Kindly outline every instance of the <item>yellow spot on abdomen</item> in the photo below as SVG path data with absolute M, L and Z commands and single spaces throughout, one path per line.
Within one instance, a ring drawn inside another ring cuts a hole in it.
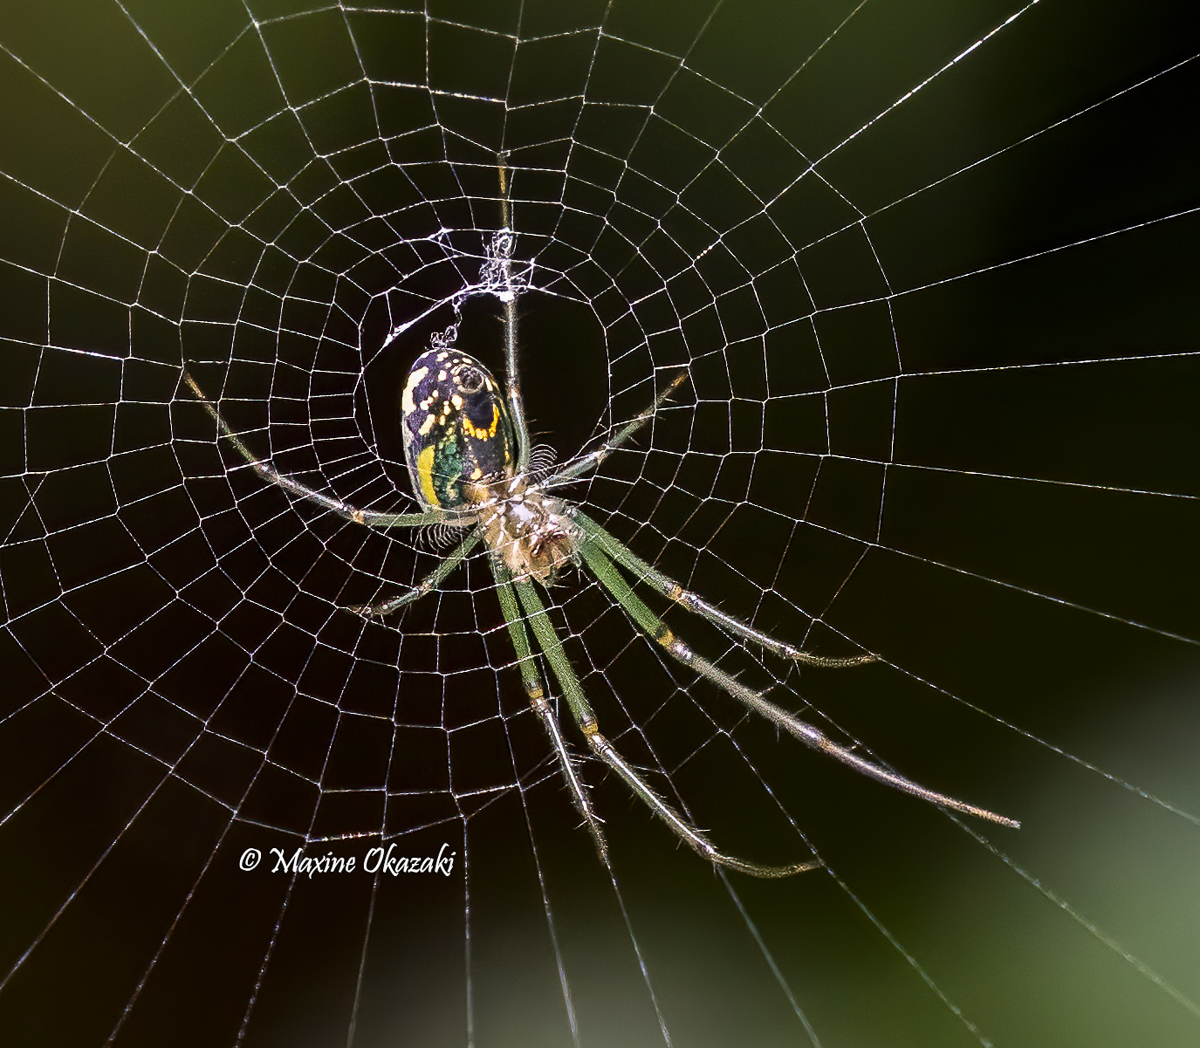
M 422 493 L 427 503 L 433 507 L 440 507 L 440 502 L 434 489 L 432 481 L 432 472 L 435 454 L 435 446 L 431 445 L 421 451 L 417 460 L 417 473 Z
M 475 439 L 482 440 L 494 437 L 497 431 L 500 414 L 498 406 L 493 402 L 493 418 L 489 427 L 477 427 L 468 419 L 464 417 L 463 422 L 464 431 Z
M 428 373 L 428 368 L 423 367 L 412 372 L 409 377 L 402 395 L 402 411 L 405 416 L 415 411 L 416 407 L 413 396 L 417 386 Z

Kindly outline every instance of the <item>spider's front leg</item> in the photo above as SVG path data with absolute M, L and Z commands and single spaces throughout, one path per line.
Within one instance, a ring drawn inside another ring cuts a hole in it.
M 575 459 L 556 471 L 545 483 L 546 488 L 554 488 L 578 479 L 598 467 L 605 459 L 629 440 L 653 418 L 659 409 L 688 377 L 687 370 L 680 370 L 651 405 L 628 423 L 610 440 L 594 451 Z
M 398 514 L 364 510 L 318 491 L 284 474 L 279 473 L 269 461 L 256 457 L 237 433 L 232 429 L 185 367 L 181 373 L 185 383 L 216 424 L 220 435 L 226 437 L 246 463 L 264 480 L 289 493 L 319 506 L 353 522 L 379 528 L 421 526 L 442 521 L 445 515 L 436 509 L 413 514 Z
M 232 429 L 186 368 L 182 372 L 183 381 L 217 425 L 218 433 L 228 439 L 238 453 L 259 477 L 289 493 L 332 512 L 345 519 L 374 528 L 411 527 L 444 522 L 447 514 L 438 507 L 431 506 L 419 513 L 401 514 L 364 510 L 318 491 L 276 470 L 270 461 L 257 458 L 238 434 Z M 474 531 L 439 564 L 437 568 L 406 593 L 374 604 L 349 606 L 345 610 L 367 617 L 381 617 L 392 613 L 430 592 L 461 563 L 479 541 L 478 532 Z

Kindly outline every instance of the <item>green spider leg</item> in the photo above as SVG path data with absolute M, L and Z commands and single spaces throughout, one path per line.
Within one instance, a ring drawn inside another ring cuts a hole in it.
M 651 566 L 589 517 L 577 510 L 573 519 L 604 552 L 633 575 L 636 581 L 645 581 L 660 593 L 695 614 L 716 624 L 728 632 L 751 641 L 779 657 L 824 668 L 843 668 L 861 665 L 875 661 L 876 656 L 869 654 L 838 658 L 815 655 L 771 636 L 730 615 Z
M 480 542 L 482 537 L 478 530 L 474 529 L 456 547 L 443 558 L 435 568 L 404 593 L 374 603 L 346 606 L 342 610 L 368 618 L 382 618 L 402 609 L 432 591 L 461 564 Z
M 818 729 L 794 716 L 692 651 L 633 591 L 612 560 L 641 579 L 646 564 L 597 524 L 578 512 L 574 519 L 585 535 L 579 551 L 586 565 L 642 632 L 659 644 L 672 658 L 693 670 L 751 710 L 778 725 L 807 746 L 823 753 L 868 777 L 928 802 L 1013 828 L 1019 828 L 1019 822 L 937 792 L 871 762 L 832 741 Z M 865 659 L 824 661 L 783 644 L 720 612 L 711 617 L 706 603 L 692 604 L 682 602 L 688 609 L 762 645 L 771 651 L 804 661 L 818 660 L 817 665 L 847 665 Z M 678 586 L 660 574 L 660 580 L 671 586 Z
M 677 837 L 709 862 L 760 878 L 782 878 L 819 867 L 820 861 L 809 861 L 783 866 L 773 866 L 754 863 L 720 852 L 707 836 L 682 817 L 654 791 L 599 730 L 598 722 L 533 582 L 515 579 L 511 584 L 518 597 L 524 616 L 549 664 L 575 720 L 593 753 L 620 777 L 626 784 Z M 556 740 L 558 758 L 568 776 L 578 808 L 581 790 L 564 747 L 557 748 L 561 738 L 558 728 L 546 726 Z M 502 597 L 502 606 L 512 635 L 525 631 L 510 595 L 507 608 Z M 588 806 L 584 814 L 603 857 L 606 851 L 598 825 Z M 526 686 L 531 696 L 540 695 L 541 687 L 534 670 L 534 679 L 526 675 Z M 523 642 L 527 659 L 530 653 L 527 637 Z
M 517 298 L 518 292 L 512 270 L 512 254 L 516 235 L 512 225 L 509 169 L 507 165 L 507 152 L 497 154 L 502 220 L 501 239 L 493 241 L 504 288 L 499 294 L 504 314 L 503 324 L 505 341 L 505 383 L 507 400 L 518 447 L 517 459 L 514 472 L 519 475 L 525 473 L 528 468 L 532 450 L 520 382 Z M 599 466 L 611 453 L 627 441 L 650 420 L 661 406 L 687 377 L 687 370 L 681 370 L 648 408 L 622 428 L 616 436 L 591 453 L 579 457 L 554 472 L 541 486 L 548 489 L 573 481 Z
M 665 389 L 650 406 L 624 426 L 612 439 L 607 441 L 594 451 L 572 460 L 556 471 L 541 486 L 547 489 L 551 489 L 578 479 L 596 468 L 614 451 L 623 445 L 654 417 L 659 409 L 688 377 L 688 373 L 686 369 L 678 372 Z
M 231 428 L 185 367 L 182 376 L 186 385 L 216 423 L 220 433 L 226 437 L 259 477 L 289 493 L 310 501 L 348 520 L 374 528 L 415 527 L 454 520 L 451 516 L 440 510 L 425 511 L 417 513 L 386 513 L 359 509 L 350 504 L 320 492 L 276 470 L 268 460 L 259 459 Z
M 572 803 L 583 819 L 591 835 L 601 861 L 609 865 L 607 845 L 601 826 L 601 822 L 592 805 L 584 784 L 578 774 L 576 763 L 568 748 L 555 712 L 546 696 L 536 664 L 523 617 L 519 608 L 511 573 L 503 564 L 493 560 L 493 568 L 497 584 L 497 594 L 530 704 L 550 739 L 554 752 L 571 795 Z

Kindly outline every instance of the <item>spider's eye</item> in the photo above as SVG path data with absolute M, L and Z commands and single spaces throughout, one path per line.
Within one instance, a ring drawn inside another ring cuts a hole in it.
M 479 368 L 471 364 L 463 363 L 454 368 L 452 374 L 456 384 L 461 392 L 467 395 L 477 393 L 485 386 L 485 376 Z

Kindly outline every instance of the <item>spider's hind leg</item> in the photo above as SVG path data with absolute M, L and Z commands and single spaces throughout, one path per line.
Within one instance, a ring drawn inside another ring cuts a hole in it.
M 601 827 L 601 820 L 594 810 L 585 785 L 579 775 L 576 761 L 569 751 L 558 720 L 546 696 L 514 591 L 511 572 L 502 564 L 493 562 L 497 583 L 497 594 L 517 659 L 530 705 L 549 737 L 573 803 L 588 829 L 602 863 L 609 866 L 607 843 Z
M 680 815 L 664 801 L 599 731 L 598 722 L 564 650 L 560 639 L 533 584 L 527 580 L 513 582 L 527 621 L 556 678 L 575 719 L 594 754 L 620 776 L 633 793 L 683 842 L 711 863 L 761 878 L 781 878 L 819 867 L 820 861 L 807 861 L 784 866 L 771 866 L 751 862 L 720 852 L 707 836 Z
M 630 573 L 638 581 L 644 581 L 661 594 L 693 613 L 714 623 L 728 632 L 747 640 L 780 657 L 824 668 L 843 668 L 861 665 L 875 661 L 876 656 L 869 654 L 845 657 L 831 657 L 812 654 L 769 635 L 730 615 L 657 570 L 614 537 L 596 522 L 577 510 L 574 515 L 575 522 L 587 536 L 601 548 L 606 555 Z
M 926 788 L 882 766 L 868 761 L 828 738 L 824 733 L 773 703 L 732 676 L 696 654 L 635 594 L 596 540 L 589 538 L 579 548 L 586 565 L 640 629 L 663 648 L 672 658 L 695 671 L 742 704 L 787 731 L 801 742 L 882 783 L 937 805 L 1013 828 L 1020 827 L 1017 821 Z

